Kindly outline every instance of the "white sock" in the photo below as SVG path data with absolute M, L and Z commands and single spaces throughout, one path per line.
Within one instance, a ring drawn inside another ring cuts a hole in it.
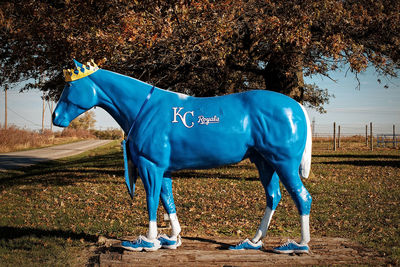
M 266 233 L 270 223 L 272 217 L 274 213 L 274 210 L 270 209 L 272 208 L 267 207 L 256 234 L 255 235 L 251 241 L 254 243 L 257 243 L 258 241 L 266 236 Z
M 302 245 L 306 245 L 309 243 L 310 239 L 310 235 L 309 220 L 309 215 L 301 215 L 301 236 L 302 238 L 300 244 Z
M 147 234 L 147 238 L 151 240 L 153 240 L 157 238 L 157 232 L 158 234 L 157 226 L 157 222 L 155 221 L 150 221 L 149 224 L 149 229 Z
M 170 224 L 171 222 L 172 233 L 171 237 L 176 237 L 180 234 L 181 230 L 181 229 L 176 213 L 172 213 L 174 214 L 169 214 Z

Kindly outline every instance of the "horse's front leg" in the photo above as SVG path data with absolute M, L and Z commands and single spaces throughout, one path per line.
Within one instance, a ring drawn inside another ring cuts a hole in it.
M 163 248 L 175 249 L 181 245 L 181 239 L 179 235 L 181 231 L 181 229 L 176 213 L 176 209 L 173 196 L 172 187 L 172 181 L 169 173 L 165 174 L 163 179 L 161 193 L 161 197 L 162 203 L 165 209 L 168 214 L 171 225 L 171 237 L 165 234 L 159 235 L 158 240 L 160 241 Z
M 154 163 L 144 157 L 139 157 L 138 166 L 139 174 L 142 180 L 146 193 L 147 207 L 149 218 L 149 229 L 146 237 L 141 235 L 137 240 L 133 241 L 124 241 L 121 245 L 125 248 L 129 250 L 136 251 L 146 250 L 147 251 L 154 251 L 158 250 L 161 246 L 160 242 L 157 238 L 158 233 L 157 226 L 157 210 L 159 202 L 164 170 L 160 168 Z

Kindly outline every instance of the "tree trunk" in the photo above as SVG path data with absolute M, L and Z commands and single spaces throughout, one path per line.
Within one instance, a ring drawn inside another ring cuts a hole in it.
M 303 73 L 300 64 L 288 65 L 284 65 L 280 62 L 291 62 L 278 57 L 274 57 L 269 61 L 267 65 L 263 71 L 263 77 L 265 82 L 265 86 L 267 90 L 279 92 L 284 94 L 293 98 L 298 102 L 302 103 L 304 96 L 304 86 Z

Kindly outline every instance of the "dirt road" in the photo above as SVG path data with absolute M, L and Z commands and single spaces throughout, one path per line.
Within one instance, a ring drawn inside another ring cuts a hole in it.
M 86 151 L 111 142 L 111 140 L 87 140 L 79 142 L 55 146 L 44 148 L 25 151 L 14 152 L 6 153 L 0 153 L 0 170 L 15 169 L 28 166 L 47 161 L 75 155 L 82 153 Z

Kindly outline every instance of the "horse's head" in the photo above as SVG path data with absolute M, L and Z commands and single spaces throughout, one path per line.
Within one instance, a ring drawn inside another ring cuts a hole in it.
M 53 124 L 62 127 L 67 127 L 71 121 L 81 114 L 98 104 L 98 100 L 96 91 L 98 87 L 88 76 L 98 70 L 97 65 L 93 62 L 84 65 L 74 60 L 76 67 L 72 70 L 64 70 L 65 79 L 67 82 L 53 115 Z

